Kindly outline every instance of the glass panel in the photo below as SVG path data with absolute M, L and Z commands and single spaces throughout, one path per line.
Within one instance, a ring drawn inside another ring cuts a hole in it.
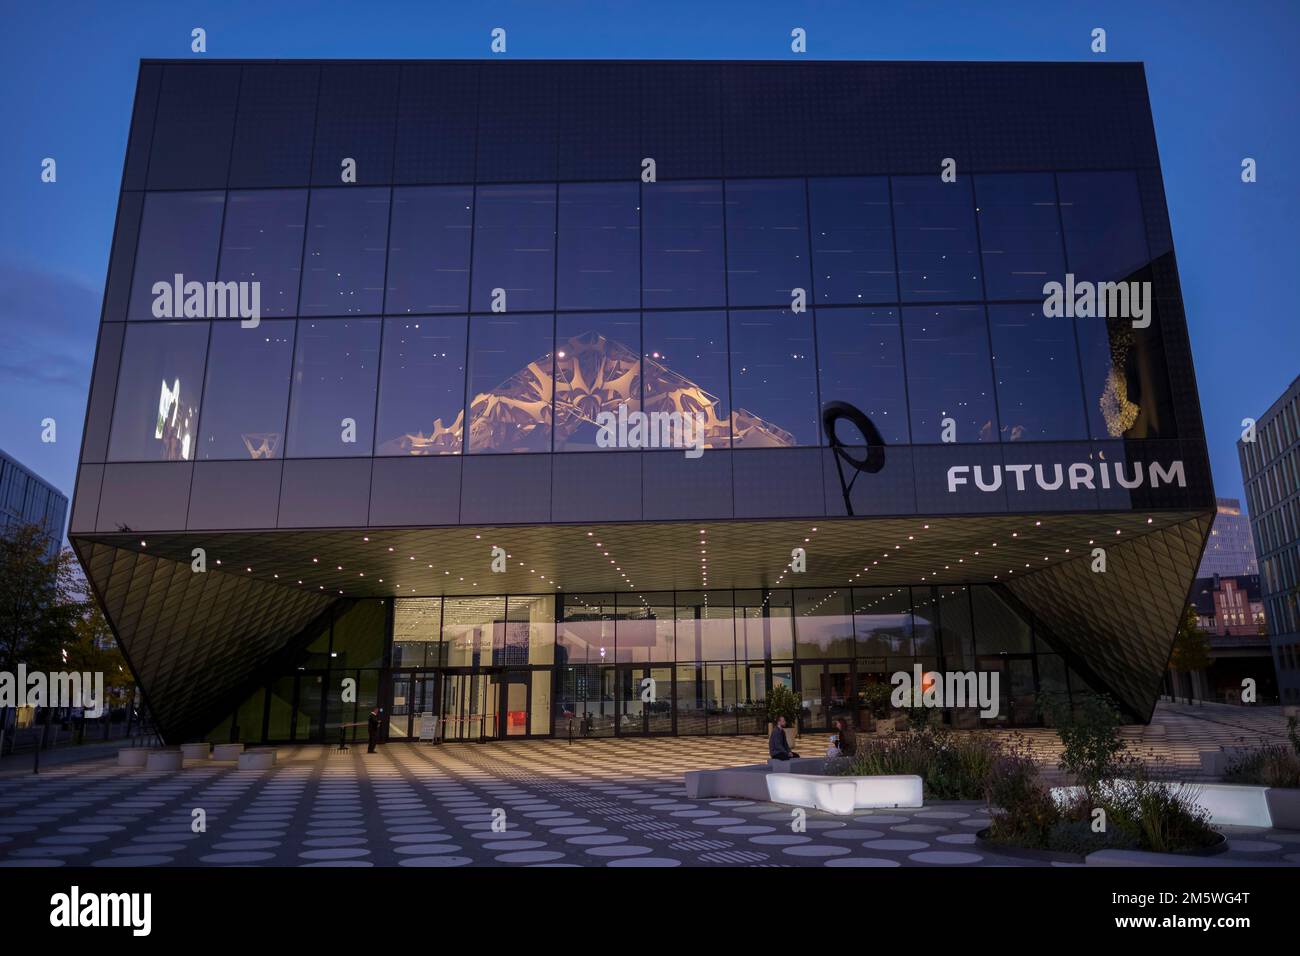
M 508 619 L 510 628 L 507 646 L 512 642 L 520 649 L 517 653 L 521 663 L 534 664 L 550 664 L 554 661 L 555 643 L 556 597 L 552 595 L 512 596 L 508 598 Z
M 730 432 L 727 335 L 726 315 L 720 312 L 697 312 L 693 313 L 645 313 L 643 317 L 643 346 L 644 409 L 648 414 L 677 412 L 705 416 L 705 448 L 728 447 Z
M 732 426 L 735 447 L 782 447 L 817 444 L 820 431 L 812 318 L 810 312 L 770 311 L 730 312 L 730 337 L 733 405 Z
M 704 666 L 694 664 L 678 664 L 676 670 L 675 693 L 674 702 L 677 720 L 677 732 L 678 736 L 702 735 L 707 732 L 707 721 L 706 717 L 707 701 Z
M 1043 300 L 1043 285 L 1049 281 L 1063 281 L 1064 259 L 1054 180 L 1050 174 L 1003 174 L 974 176 L 974 183 L 987 299 L 994 300 Z
M 565 595 L 561 621 L 557 629 L 557 664 L 583 663 L 596 664 L 613 660 L 615 647 L 614 598 L 613 593 Z
M 783 180 L 733 180 L 725 183 L 725 206 L 728 301 L 733 306 L 791 305 L 793 289 L 803 289 L 807 303 L 810 287 L 807 206 L 804 181 L 800 179 Z
M 947 670 L 968 669 L 967 665 L 973 658 L 973 640 L 968 591 L 965 587 L 940 588 L 939 595 L 939 619 L 941 626 L 941 644 Z M 920 602 L 916 613 L 920 614 Z
M 554 185 L 479 186 L 477 190 L 474 229 L 472 311 L 487 312 L 495 307 L 509 311 L 550 310 L 553 306 L 555 237 L 556 223 L 556 190 Z M 494 292 L 497 288 L 505 291 L 504 304 Z
M 903 318 L 912 439 L 925 445 L 942 441 L 945 417 L 955 420 L 955 441 L 961 443 L 997 441 L 997 423 L 986 320 L 983 306 L 903 309 Z
M 353 320 L 301 321 L 298 328 L 288 434 L 288 458 L 370 456 L 372 446 L 379 349 L 380 319 Z
M 468 417 L 470 423 L 469 452 L 549 452 L 551 448 L 551 429 L 553 318 L 548 315 L 520 316 L 486 315 L 472 317 L 470 323 L 469 394 L 471 398 Z
M 913 627 L 908 587 L 889 588 L 853 588 L 854 626 L 858 657 L 881 657 L 911 654 Z
M 385 319 L 377 421 L 376 456 L 461 454 L 462 447 L 467 323 L 464 316 L 428 316 L 416 319 L 394 318 Z
M 209 323 L 174 323 L 129 327 L 126 334 L 113 416 L 108 459 L 112 461 L 177 461 L 193 459 Z
M 473 191 L 468 185 L 394 188 L 387 271 L 387 293 L 384 309 L 387 313 L 418 314 L 467 311 L 468 301 Z
M 439 664 L 436 646 L 440 639 L 441 613 L 442 598 L 399 599 L 395 601 L 392 668 Z M 426 649 L 434 645 L 435 653 L 427 656 Z
M 971 589 L 975 626 L 975 646 L 977 654 L 996 653 L 1028 653 L 1033 651 L 1032 633 L 1029 624 L 991 588 L 976 586 Z
M 1085 388 L 1085 406 L 1092 436 L 1096 439 L 1173 437 L 1176 433 L 1163 351 L 1157 317 L 1147 329 L 1134 329 L 1130 318 L 1079 317 L 1075 319 Z M 1149 273 L 1143 272 L 1142 279 L 1149 279 Z
M 300 310 L 300 315 L 373 315 L 381 312 L 383 302 L 390 189 L 368 187 L 313 189 L 309 205 L 307 247 Z
M 911 588 L 913 607 L 913 654 L 936 659 L 940 652 L 939 634 L 938 601 L 934 588 L 929 586 Z
M 297 312 L 306 217 L 307 190 L 256 190 L 244 192 L 231 191 L 227 202 L 225 223 L 221 241 L 220 282 L 258 282 L 260 315 L 265 317 L 294 316 Z
M 495 635 L 504 627 L 505 613 L 505 597 L 444 598 L 442 636 L 446 647 L 446 658 L 448 666 L 488 666 L 492 661 L 493 649 L 496 644 Z
M 596 439 L 601 429 L 597 422 L 601 413 L 617 414 L 619 406 L 626 406 L 628 413 L 640 411 L 640 315 L 634 312 L 611 314 L 573 314 L 557 316 L 555 439 L 556 451 L 592 451 L 601 448 Z
M 884 177 L 869 178 L 832 178 L 808 180 L 816 302 L 820 304 L 854 304 L 898 301 L 888 179 Z
M 854 620 L 848 589 L 799 589 L 794 592 L 795 609 L 796 657 L 800 659 L 852 657 L 854 653 Z
M 551 699 L 552 677 L 551 669 L 533 670 L 530 675 L 531 685 L 531 708 L 529 722 L 529 733 L 536 735 L 547 735 L 551 733 Z
M 640 188 L 638 182 L 563 184 L 559 187 L 559 243 L 557 273 L 557 307 L 561 309 L 634 309 L 640 307 Z
M 892 185 L 902 302 L 928 302 L 975 301 L 983 298 L 974 208 L 969 177 L 959 177 L 956 182 L 948 183 L 933 175 L 893 177 Z
M 272 741 L 287 741 L 291 739 L 291 731 L 294 713 L 296 675 L 289 675 L 275 680 L 270 687 L 270 698 L 265 739 Z
M 297 690 L 297 708 L 292 739 L 297 743 L 322 739 L 322 720 L 337 725 L 339 719 L 337 715 L 341 707 L 341 698 L 339 694 L 324 693 L 326 685 L 326 674 L 299 674 Z M 336 738 L 330 743 L 338 742 Z
M 676 658 L 679 662 L 696 661 L 735 661 L 734 623 L 730 592 L 712 591 L 708 592 L 679 592 L 676 596 Z
M 264 321 L 255 328 L 247 329 L 236 323 L 213 323 L 200 428 L 199 457 L 210 460 L 274 459 L 283 456 L 283 443 L 296 324 L 290 320 Z
M 896 309 L 819 309 L 816 313 L 820 398 L 823 406 L 832 401 L 847 402 L 866 414 L 888 444 L 906 444 L 909 440 L 906 388 L 899 315 Z M 842 420 L 836 431 L 842 443 L 853 446 L 865 444 L 865 436 L 859 436 L 849 422 Z
M 230 739 L 235 742 L 258 742 L 265 739 L 263 724 L 264 720 L 264 707 L 266 699 L 266 688 L 259 688 L 240 705 L 235 716 L 235 724 Z
M 673 670 L 671 666 L 649 668 L 648 675 L 653 682 L 651 700 L 646 704 L 647 716 L 647 731 L 651 734 L 667 734 L 673 732 L 673 705 L 672 686 Z
M 1068 689 L 1066 674 L 1066 666 L 1062 658 L 1055 654 L 1039 654 L 1036 661 L 1038 670 L 1039 688 L 1042 693 L 1065 694 Z
M 625 662 L 673 661 L 675 643 L 673 595 L 669 593 L 657 594 L 644 595 L 617 595 L 616 629 L 617 661 Z
M 642 191 L 643 221 L 642 305 L 646 308 L 664 308 L 723 305 L 726 301 L 724 264 L 723 209 L 723 185 L 716 181 L 647 184 Z
M 639 736 L 645 733 L 645 718 L 646 703 L 642 701 L 642 691 L 641 684 L 644 674 L 644 668 L 619 667 L 617 671 L 617 697 L 618 731 L 621 736 Z
M 830 722 L 827 707 L 828 702 L 823 683 L 823 664 L 800 664 L 800 687 L 801 705 L 800 728 L 804 730 L 829 728 Z
M 504 680 L 504 712 L 505 733 L 506 737 L 524 736 L 528 734 L 529 696 L 530 676 L 527 671 L 506 673 Z
M 1075 275 L 1076 282 L 1085 281 L 1095 282 L 1132 280 L 1133 274 L 1148 264 L 1149 256 L 1136 173 L 1129 171 L 1064 173 L 1057 176 L 1069 271 Z
M 1087 436 L 1073 323 L 1070 319 L 1044 317 L 1040 304 L 1026 305 L 990 306 L 988 310 L 992 342 L 1002 440 L 1007 441 L 1084 440 Z
M 372 668 L 382 664 L 384 648 L 386 641 L 386 602 L 382 599 L 365 599 L 358 602 L 334 622 L 331 647 L 332 667 L 355 668 Z
M 128 318 L 134 320 L 161 318 L 205 317 L 205 312 L 189 316 L 176 312 L 173 287 L 176 275 L 182 275 L 182 283 L 211 281 L 215 277 L 225 194 L 217 192 L 151 192 L 145 195 L 136 255 Z M 166 283 L 167 290 L 154 290 L 155 283 Z M 156 302 L 163 316 L 154 315 Z

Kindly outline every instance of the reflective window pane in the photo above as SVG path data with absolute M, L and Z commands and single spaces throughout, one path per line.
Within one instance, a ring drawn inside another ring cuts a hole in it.
M 978 222 L 987 297 L 991 300 L 1042 300 L 1044 283 L 1051 281 L 1063 281 L 1064 261 L 1054 179 L 1051 174 L 1000 174 L 974 176 Z
M 557 451 L 593 451 L 602 447 L 596 442 L 601 429 L 598 418 L 603 413 L 618 414 L 619 406 L 626 406 L 628 414 L 640 410 L 641 329 L 639 312 L 609 314 L 562 314 L 557 317 L 555 424 L 555 446 Z
M 488 666 L 492 664 L 497 632 L 504 633 L 506 598 L 485 596 L 470 598 L 446 598 L 443 603 L 442 639 L 446 646 L 444 656 L 449 666 Z
M 557 270 L 557 302 L 560 309 L 634 309 L 640 307 L 640 186 L 634 182 L 563 184 L 559 187 L 559 244 Z
M 715 181 L 646 184 L 642 191 L 643 225 L 642 305 L 647 308 L 667 308 L 691 306 L 718 306 L 726 303 L 723 225 L 723 184 Z
M 108 454 L 109 461 L 176 461 L 193 459 L 206 350 L 208 341 L 209 322 L 128 326 L 124 344 Z
M 959 177 L 955 183 L 945 183 L 937 175 L 893 177 L 892 184 L 901 293 L 903 302 L 942 301 L 974 301 L 983 298 L 974 210 L 969 177 Z
M 207 283 L 215 278 L 225 195 L 218 192 L 152 192 L 145 195 L 128 316 L 131 320 L 147 320 L 157 318 L 204 318 L 207 312 L 200 311 L 188 316 L 177 312 L 171 291 L 178 273 L 184 283 L 194 282 Z M 154 289 L 155 283 L 165 283 L 169 292 L 160 300 Z M 154 316 L 156 300 L 164 316 Z
M 790 305 L 793 289 L 802 288 L 807 302 L 810 288 L 807 206 L 804 179 L 784 180 L 733 180 L 725 183 L 726 206 L 725 213 L 729 304 L 737 306 Z
M 1027 622 L 991 588 L 976 586 L 971 589 L 971 595 L 975 626 L 975 650 L 977 654 L 1028 653 L 1034 651 L 1031 629 Z
M 850 599 L 850 589 L 797 589 L 794 593 L 795 606 L 794 617 L 796 640 L 796 657 L 801 660 L 812 658 L 841 658 L 854 656 L 854 617 Z
M 973 631 L 968 589 L 964 587 L 939 588 L 938 605 L 942 652 L 947 670 L 962 669 L 962 665 L 973 664 Z
M 645 313 L 643 317 L 643 346 L 644 409 L 647 414 L 675 412 L 705 416 L 705 448 L 728 447 L 730 432 L 730 417 L 726 315 L 720 312 L 695 312 L 691 313 Z
M 258 190 L 229 193 L 221 248 L 220 281 L 259 282 L 260 315 L 269 317 L 296 315 L 303 249 L 307 195 L 307 190 Z
M 856 304 L 897 301 L 898 296 L 888 179 L 884 177 L 810 179 L 808 183 L 814 279 L 817 303 L 829 304 Z
M 795 313 L 787 310 L 730 312 L 730 334 L 733 413 L 732 430 L 735 447 L 782 447 L 817 444 L 820 431 L 814 351 L 812 312 Z
M 1149 258 L 1139 192 L 1135 172 L 1111 172 L 1064 173 L 1057 176 L 1069 271 L 1075 275 L 1077 281 L 1118 281 L 1132 278 L 1132 274 L 1148 264 Z
M 615 645 L 615 595 L 608 593 L 592 594 L 565 594 L 560 622 L 557 626 L 557 665 L 576 664 L 598 664 L 613 661 Z
M 306 258 L 300 310 L 300 315 L 377 315 L 382 309 L 390 190 L 386 188 L 349 187 L 312 190 L 309 207 Z
M 701 661 L 735 661 L 735 637 L 731 592 L 721 591 L 705 592 L 678 592 L 676 596 L 676 660 L 680 662 Z
M 219 322 L 213 325 L 200 424 L 199 458 L 216 460 L 272 459 L 284 455 L 283 442 L 296 323 L 290 320 L 264 320 L 255 328 L 247 329 L 236 323 Z
M 1075 321 L 1085 388 L 1085 406 L 1092 438 L 1170 438 L 1176 435 L 1170 390 L 1158 320 L 1154 318 L 1149 328 L 1135 330 L 1129 318 L 1077 317 Z M 1142 270 L 1137 281 L 1149 280 L 1150 270 Z
M 618 662 L 671 662 L 674 658 L 674 608 L 672 592 L 662 594 L 632 595 L 618 595 L 616 628 L 617 658 Z M 667 696 L 669 688 L 657 688 L 658 695 Z
M 503 315 L 471 316 L 468 379 L 469 453 L 490 452 L 550 452 L 551 446 L 553 359 L 553 317 L 549 315 Z
M 287 443 L 287 457 L 337 457 L 370 455 L 372 446 L 380 329 L 379 319 L 302 321 L 298 324 Z
M 942 441 L 945 417 L 955 421 L 955 440 L 959 443 L 998 441 L 998 433 L 985 313 L 981 305 L 937 308 L 904 308 L 903 322 L 912 436 L 914 442 L 925 445 Z
M 992 339 L 1002 441 L 1051 441 L 1085 439 L 1087 434 L 1083 408 L 1073 321 L 1068 318 L 1044 317 L 1041 304 L 989 306 L 988 312 Z
M 853 588 L 852 595 L 857 655 L 863 657 L 883 657 L 912 654 L 912 617 L 908 587 L 883 588 Z
M 507 185 L 477 187 L 474 229 L 472 311 L 488 313 L 499 300 L 494 290 L 504 290 L 504 309 L 511 312 L 550 309 L 553 305 L 556 210 L 556 188 L 552 185 Z
M 393 318 L 385 319 L 377 420 L 376 456 L 458 454 L 462 451 L 466 342 L 466 319 L 462 316 L 425 316 L 416 318 Z
M 909 439 L 906 389 L 902 354 L 900 318 L 897 309 L 818 309 L 816 316 L 821 406 L 833 401 L 847 402 L 865 413 L 888 444 L 907 444 Z M 852 434 L 848 422 L 843 422 L 844 431 L 836 431 L 842 442 L 852 444 L 866 438 Z
M 465 186 L 400 187 L 393 191 L 392 223 L 390 231 L 385 312 L 415 314 L 467 311 L 468 301 L 473 188 Z

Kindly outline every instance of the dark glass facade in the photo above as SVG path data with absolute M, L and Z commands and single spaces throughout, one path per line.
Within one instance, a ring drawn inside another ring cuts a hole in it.
M 193 735 L 263 702 L 265 736 L 283 740 L 282 680 L 296 681 L 289 707 L 317 739 L 332 732 L 333 669 L 299 661 L 347 602 L 379 601 L 380 662 L 357 666 L 393 714 L 496 707 L 493 736 L 552 734 L 573 714 L 580 733 L 636 732 L 595 720 L 647 679 L 671 689 L 637 712 L 642 732 L 747 732 L 778 671 L 805 695 L 814 727 L 831 699 L 856 700 L 860 675 L 893 672 L 893 660 L 1005 667 L 1021 708 L 1049 674 L 1113 692 L 1139 718 L 1154 700 L 1184 568 L 1214 506 L 1144 82 L 1140 66 L 815 63 L 147 62 L 141 66 L 70 535 L 147 692 L 192 667 L 201 691 L 151 693 L 165 731 Z M 1149 282 L 1150 321 L 1044 314 L 1045 283 Z M 907 647 L 859 655 L 862 575 L 906 593 Z M 195 305 L 160 311 L 156 285 L 258 283 L 261 322 Z M 179 600 L 214 607 L 225 644 L 202 655 L 162 608 Z M 1061 110 L 1123 122 L 1128 135 L 1058 141 Z M 1141 585 L 1082 565 L 1104 534 Z M 642 529 L 635 553 L 589 555 L 585 539 Z M 970 627 L 942 621 L 943 587 L 968 595 Z M 696 527 L 740 536 L 724 551 L 693 548 Z M 424 639 L 404 639 L 411 600 L 421 603 Z M 483 554 L 494 537 L 513 556 L 497 571 Z M 957 181 L 941 179 L 934 156 L 958 156 Z M 807 539 L 809 570 L 782 568 Z M 191 571 L 193 548 L 212 553 L 208 570 Z M 859 414 L 827 426 L 826 411 L 847 406 Z M 880 574 L 895 546 L 913 557 Z M 327 682 L 302 698 L 303 672 Z M 291 701 L 326 701 L 314 716 Z M 810 520 L 835 529 L 813 542 Z

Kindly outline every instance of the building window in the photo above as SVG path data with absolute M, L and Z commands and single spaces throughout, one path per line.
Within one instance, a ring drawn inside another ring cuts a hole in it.
M 1064 259 L 1054 177 L 1050 174 L 1016 174 L 976 175 L 974 179 L 979 235 L 987 296 L 989 300 L 1042 300 L 1044 283 L 1051 281 L 1064 282 Z
M 376 315 L 382 312 L 390 190 L 386 188 L 349 187 L 313 189 L 310 199 L 304 276 L 300 314 L 306 316 Z
M 807 182 L 811 225 L 814 282 L 817 303 L 855 305 L 897 301 L 898 293 L 888 178 L 884 177 L 811 179 Z
M 258 282 L 260 314 L 269 317 L 297 315 L 305 227 L 307 190 L 256 190 L 229 193 L 221 247 L 220 281 Z
M 787 310 L 760 310 L 756 311 L 731 311 L 730 332 L 732 398 L 732 434 L 735 447 L 784 447 L 798 445 L 816 445 L 820 434 L 812 312 L 797 313 Z
M 1130 171 L 1062 173 L 1057 176 L 1068 268 L 1078 281 L 1103 282 L 1133 281 L 1136 273 L 1150 262 L 1136 174 Z
M 642 305 L 647 308 L 668 308 L 720 306 L 726 303 L 723 227 L 723 187 L 716 181 L 647 184 L 642 191 L 643 219 L 643 284 Z
M 379 350 L 380 320 L 375 319 L 300 321 L 298 325 L 288 432 L 288 458 L 369 456 L 372 448 Z
M 292 320 L 264 320 L 255 328 L 247 329 L 236 323 L 217 323 L 213 325 L 200 424 L 198 457 L 210 460 L 243 460 L 280 458 L 285 454 L 283 444 L 296 325 Z
M 640 307 L 640 188 L 638 183 L 561 184 L 559 191 L 559 243 L 557 273 L 557 300 L 559 309 L 635 309 Z
M 108 457 L 110 461 L 181 461 L 194 459 L 209 326 L 205 321 L 127 327 L 113 416 Z
M 736 180 L 725 182 L 726 206 L 725 210 L 728 298 L 732 306 L 791 305 L 793 289 L 803 289 L 805 303 L 810 297 L 809 246 L 805 185 L 802 179 L 781 180 Z
M 690 313 L 645 313 L 643 317 L 643 353 L 644 409 L 648 414 L 673 412 L 703 415 L 705 423 L 704 448 L 728 447 L 730 440 L 730 390 L 728 380 L 727 319 L 722 312 L 694 312 Z
M 936 302 L 975 301 L 983 298 L 974 209 L 968 177 L 959 177 L 955 183 L 945 183 L 937 176 L 905 176 L 892 178 L 892 185 L 901 296 L 903 302 Z
M 903 311 L 903 320 L 912 441 L 923 444 L 939 443 L 944 438 L 945 418 L 954 422 L 956 443 L 990 442 L 999 440 L 985 311 L 983 306 L 906 307 Z
M 552 185 L 510 185 L 506 186 L 479 186 L 476 192 L 472 285 L 472 310 L 476 312 L 550 310 L 553 306 L 556 215 L 556 187 Z
M 467 311 L 468 304 L 473 188 L 458 186 L 394 188 L 387 271 L 387 293 L 384 310 L 387 314 L 422 314 Z
M 471 453 L 492 452 L 550 452 L 553 384 L 553 317 L 549 315 L 503 315 L 474 315 L 470 321 L 467 418 L 470 430 L 467 451 Z
M 617 414 L 621 406 L 631 413 L 641 410 L 641 326 L 639 312 L 605 314 L 591 313 L 557 315 L 555 426 L 555 451 L 593 451 L 602 448 L 598 441 L 602 413 Z M 603 447 L 618 448 L 617 443 Z
M 846 402 L 866 414 L 887 444 L 907 444 L 909 440 L 908 413 L 899 316 L 897 309 L 827 309 L 816 309 L 816 326 L 820 397 L 823 409 L 828 402 Z M 840 437 L 846 444 L 865 443 L 865 437 L 842 432 Z
M 376 456 L 460 454 L 463 447 L 463 414 L 465 387 L 466 317 L 462 316 L 439 315 L 385 319 L 377 421 Z
M 1051 441 L 1084 440 L 1087 436 L 1073 323 L 1072 319 L 1044 317 L 1040 305 L 990 305 L 988 311 L 997 384 L 998 407 L 1003 441 Z
M 166 292 L 165 314 L 157 317 L 153 312 L 158 295 L 153 291 L 156 283 L 165 283 L 170 291 L 178 274 L 184 283 L 195 282 L 206 283 L 215 279 L 225 197 L 223 192 L 153 192 L 145 195 L 135 262 L 128 318 L 134 320 L 151 320 L 157 318 L 206 318 L 206 313 L 188 316 L 177 312 L 173 294 Z

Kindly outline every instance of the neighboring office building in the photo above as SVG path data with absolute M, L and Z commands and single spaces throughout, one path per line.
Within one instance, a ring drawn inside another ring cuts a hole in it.
M 1224 577 L 1247 575 L 1259 575 L 1253 535 L 1249 517 L 1242 512 L 1239 500 L 1234 498 L 1217 498 L 1217 509 L 1210 535 L 1198 572 L 1198 578 L 1208 578 L 1218 575 Z
M 1143 69 L 1137 64 L 560 62 L 182 62 L 141 64 L 70 535 L 166 738 L 337 740 L 383 705 L 391 739 L 418 734 L 421 713 L 441 715 L 446 737 L 761 733 L 767 688 L 782 682 L 803 694 L 807 729 L 858 716 L 865 688 L 911 666 L 1000 673 L 1000 723 L 1034 723 L 1034 693 L 1108 691 L 1132 719 L 1149 719 L 1215 508 Z M 1143 328 L 1124 318 L 1045 318 L 1042 285 L 1069 275 L 1086 282 L 1151 282 L 1155 312 Z M 155 284 L 185 281 L 261 282 L 262 323 L 252 330 L 229 318 L 154 318 Z M 698 458 L 676 449 L 604 446 L 600 414 L 687 412 L 703 421 Z M 862 470 L 831 448 L 823 415 L 841 409 L 838 433 Z M 956 182 L 939 178 L 942 158 L 958 158 Z
M 34 524 L 44 528 L 50 540 L 48 555 L 51 560 L 58 554 L 62 546 L 69 502 L 66 496 L 6 453 L 0 450 L 0 528 L 7 529 L 15 525 Z
M 1193 675 L 1193 696 L 1231 703 L 1241 703 L 1242 681 L 1247 678 L 1254 679 L 1257 703 L 1277 703 L 1278 691 L 1258 575 L 1198 577 L 1193 588 L 1192 603 L 1196 607 L 1199 626 L 1209 634 L 1211 665 L 1204 671 Z
M 1256 420 L 1256 441 L 1237 443 L 1260 570 L 1260 578 L 1273 655 L 1283 704 L 1300 704 L 1300 522 L 1300 377 Z

